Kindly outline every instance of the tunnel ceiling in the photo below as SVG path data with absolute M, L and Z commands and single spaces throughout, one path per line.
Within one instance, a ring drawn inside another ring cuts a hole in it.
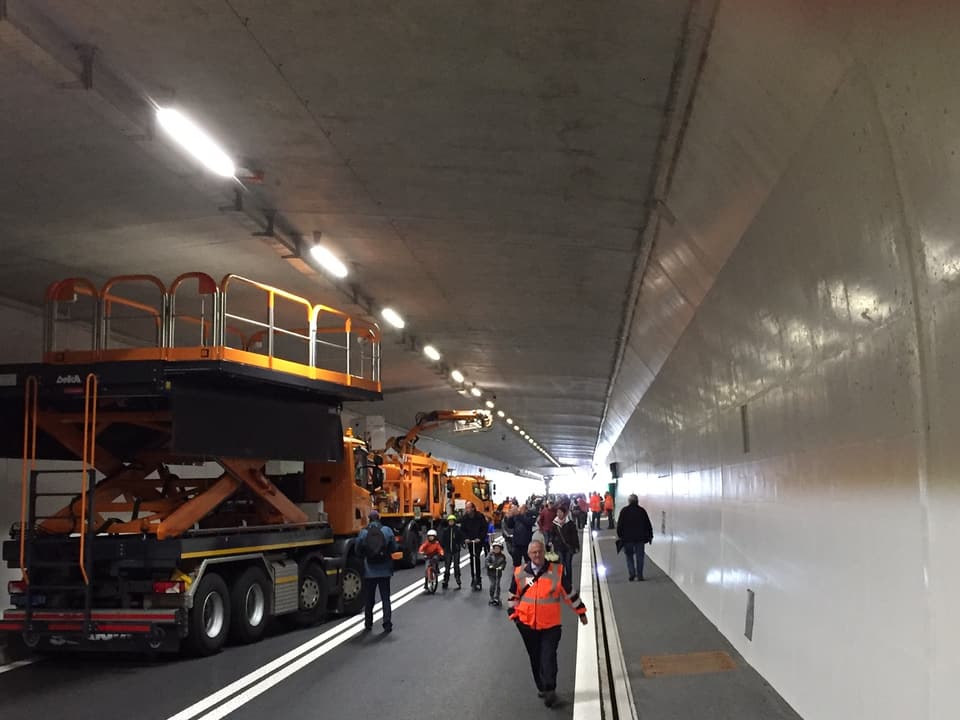
M 384 402 L 358 409 L 405 427 L 421 409 L 476 406 L 455 393 L 448 379 L 415 350 L 415 342 L 435 344 L 448 367 L 457 367 L 556 457 L 588 462 L 595 452 L 628 305 L 687 7 L 673 0 L 592 3 L 570 2 L 410 2 L 218 1 L 6 0 L 7 16 L 0 24 L 0 216 L 4 225 L 0 288 L 8 298 L 37 305 L 46 282 L 71 274 L 101 279 L 120 273 L 149 272 L 168 280 L 186 270 L 245 274 L 355 313 L 390 304 L 407 319 L 407 337 L 386 328 L 383 356 Z M 262 184 L 244 183 L 241 212 L 233 208 L 237 184 L 209 175 L 152 131 L 146 99 L 183 108 L 210 131 L 242 165 L 264 172 Z M 512 467 L 549 472 L 547 460 L 501 422 L 493 432 L 446 439 Z M 296 237 L 316 233 L 337 250 L 351 268 L 349 279 L 338 284 L 288 258 Z M 268 209 L 275 211 L 276 240 L 260 236 Z M 81 82 L 84 55 L 93 58 L 86 90 Z

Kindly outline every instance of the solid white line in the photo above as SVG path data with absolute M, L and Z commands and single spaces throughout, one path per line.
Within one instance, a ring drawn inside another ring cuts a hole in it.
M 16 669 L 25 666 L 38 662 L 39 658 L 34 658 L 32 659 L 28 659 L 17 661 L 0 666 L 0 674 L 2 674 Z
M 281 656 L 240 678 L 232 683 L 172 716 L 167 720 L 190 720 L 263 678 L 314 649 L 327 648 L 317 656 L 324 654 L 341 643 L 327 647 L 330 641 L 339 639 L 341 635 L 346 639 L 358 633 L 364 620 L 363 612 L 342 621 L 333 627 Z M 424 579 L 420 579 L 391 595 L 391 605 L 397 607 L 405 603 L 408 598 L 419 595 L 418 590 L 422 590 Z M 382 603 L 378 602 L 374 607 L 374 622 L 382 616 Z M 469 556 L 460 562 L 461 568 L 469 563 Z
M 638 716 L 625 659 L 620 641 L 620 637 L 608 585 L 607 574 L 603 572 L 599 578 L 599 590 L 604 610 L 604 623 L 606 631 L 607 649 L 610 665 L 613 687 L 613 693 L 616 699 L 617 711 L 617 717 L 621 720 L 631 718 L 635 720 Z M 599 564 L 604 564 L 599 544 L 594 538 L 594 545 Z
M 580 597 L 584 604 L 591 612 L 590 625 L 578 624 L 573 720 L 599 720 L 602 716 L 600 692 L 599 658 L 597 650 L 597 635 L 600 631 L 600 616 L 595 611 L 593 584 L 593 568 L 589 528 L 584 528 L 581 544 L 582 558 L 580 580 Z

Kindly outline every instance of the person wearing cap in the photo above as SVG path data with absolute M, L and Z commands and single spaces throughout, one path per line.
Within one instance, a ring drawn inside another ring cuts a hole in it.
M 452 564 L 454 571 L 457 590 L 461 589 L 460 553 L 465 541 L 463 533 L 457 524 L 457 517 L 451 513 L 447 518 L 447 524 L 439 530 L 439 542 L 444 552 L 444 573 L 442 584 L 443 589 L 449 588 L 450 570 Z
M 390 582 L 393 572 L 393 561 L 391 554 L 397 551 L 397 544 L 392 530 L 380 522 L 381 518 L 378 511 L 374 510 L 368 514 L 368 525 L 359 532 L 356 543 L 358 548 L 364 548 L 368 533 L 381 532 L 386 540 L 386 561 L 372 561 L 368 558 L 364 557 L 364 576 L 366 591 L 364 614 L 364 632 L 371 631 L 373 623 L 373 610 L 378 589 L 382 604 L 384 633 L 392 632 L 392 611 L 390 597 L 391 591 Z
M 490 587 L 489 592 L 490 599 L 488 604 L 499 607 L 501 604 L 501 592 L 500 587 L 502 574 L 506 566 L 506 555 L 504 551 L 504 543 L 502 539 L 498 538 L 492 542 L 491 551 L 486 558 L 486 567 Z

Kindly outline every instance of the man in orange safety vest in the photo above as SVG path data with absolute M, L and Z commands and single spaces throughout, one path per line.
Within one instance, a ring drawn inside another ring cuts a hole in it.
M 563 565 L 546 561 L 544 543 L 535 539 L 528 546 L 529 563 L 515 568 L 508 602 L 509 616 L 517 625 L 530 660 L 533 676 L 540 696 L 549 708 L 556 703 L 557 651 L 562 632 L 561 600 L 570 606 L 579 617 L 581 624 L 587 624 L 586 609 L 577 592 L 568 595 L 563 586 Z

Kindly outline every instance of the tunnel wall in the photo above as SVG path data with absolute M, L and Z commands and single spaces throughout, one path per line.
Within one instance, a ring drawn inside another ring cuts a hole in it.
M 677 222 L 664 225 L 656 241 L 668 247 L 680 236 L 708 242 L 712 231 L 731 252 L 715 279 L 693 304 L 684 289 L 682 258 L 671 276 L 659 273 L 660 293 L 673 293 L 684 330 L 651 385 L 650 367 L 639 362 L 620 379 L 619 398 L 639 397 L 611 456 L 626 468 L 617 500 L 637 491 L 657 533 L 649 554 L 806 720 L 862 718 L 954 718 L 960 705 L 960 626 L 956 611 L 960 582 L 956 556 L 960 546 L 960 444 L 954 437 L 960 414 L 960 271 L 960 204 L 956 200 L 960 168 L 960 91 L 951 76 L 960 59 L 960 7 L 933 2 L 737 2 L 721 3 L 670 198 Z M 753 640 L 744 637 L 748 589 L 755 593 Z M 630 341 L 641 339 L 651 321 L 638 318 Z

